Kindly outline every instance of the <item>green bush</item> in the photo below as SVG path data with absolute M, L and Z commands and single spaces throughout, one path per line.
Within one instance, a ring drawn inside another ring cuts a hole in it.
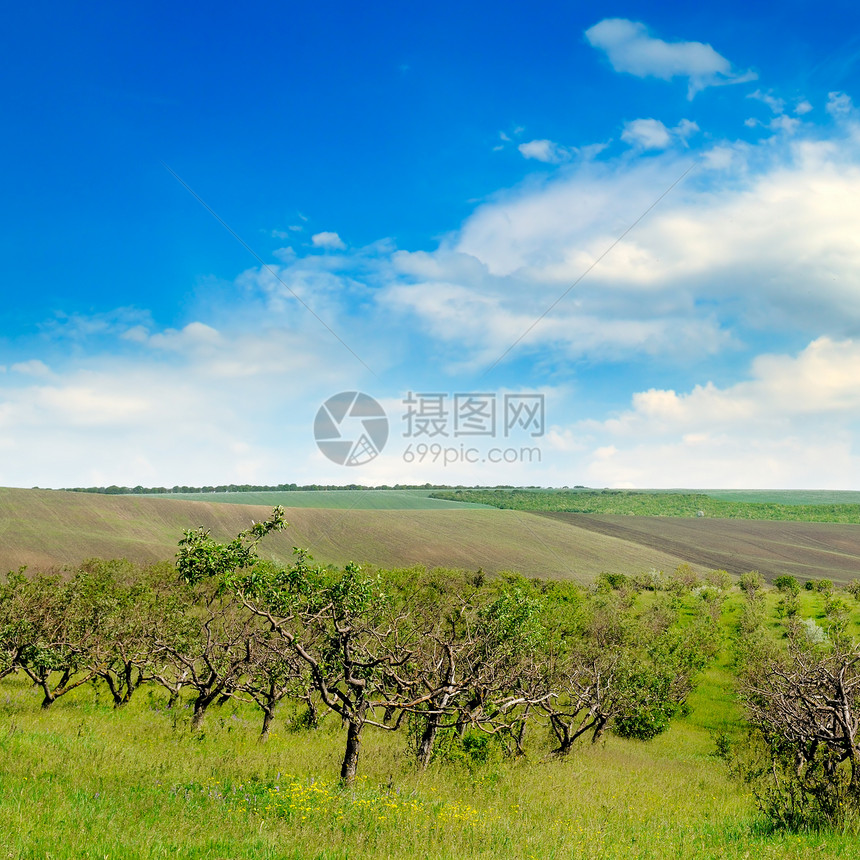
M 666 730 L 669 726 L 673 717 L 678 713 L 679 707 L 676 703 L 664 700 L 660 702 L 648 704 L 643 703 L 638 707 L 623 715 L 616 718 L 612 731 L 619 737 L 645 741 L 652 739 Z
M 781 593 L 790 593 L 797 594 L 800 590 L 800 585 L 798 581 L 794 576 L 788 575 L 782 575 L 774 579 L 773 584 Z
M 618 590 L 630 584 L 630 579 L 625 575 L 621 573 L 602 572 L 597 578 L 597 584 L 598 590 Z

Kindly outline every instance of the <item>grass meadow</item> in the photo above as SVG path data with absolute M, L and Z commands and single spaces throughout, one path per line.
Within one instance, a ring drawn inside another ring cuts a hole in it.
M 453 501 L 431 498 L 432 490 L 298 490 L 294 491 L 269 491 L 182 493 L 159 494 L 150 498 L 237 504 L 262 505 L 270 508 L 279 505 L 289 508 L 306 508 L 356 510 L 440 510 L 466 508 L 483 508 L 488 506 L 469 502 Z
M 566 760 L 548 759 L 549 738 L 537 722 L 529 730 L 527 759 L 508 759 L 492 748 L 485 759 L 464 757 L 435 762 L 422 774 L 413 767 L 406 734 L 367 730 L 355 787 L 346 791 L 336 783 L 345 734 L 332 714 L 317 729 L 295 728 L 294 711 L 282 708 L 268 744 L 257 743 L 261 715 L 248 704 L 232 700 L 208 713 L 202 733 L 191 734 L 187 706 L 166 709 L 166 694 L 154 686 L 141 689 L 127 707 L 114 711 L 107 695 L 90 686 L 81 687 L 42 712 L 39 695 L 20 674 L 0 680 L 0 858 L 207 858 L 214 860 L 249 858 L 562 858 L 857 858 L 856 836 L 815 833 L 771 833 L 748 795 L 728 779 L 723 763 L 715 757 L 714 731 L 736 732 L 741 723 L 732 692 L 732 649 L 728 635 L 725 647 L 689 700 L 689 714 L 651 742 L 626 741 L 608 734 L 598 745 L 581 744 Z M 823 595 L 801 592 L 801 613 L 808 618 L 823 616 Z M 729 633 L 743 601 L 736 593 L 727 604 L 722 623 Z M 852 598 L 853 632 L 857 633 L 858 606 Z M 766 597 L 773 611 L 777 594 Z

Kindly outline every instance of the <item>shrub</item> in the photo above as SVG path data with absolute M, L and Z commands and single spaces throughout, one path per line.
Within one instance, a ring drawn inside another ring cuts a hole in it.
M 860 715 L 860 645 L 843 637 L 834 637 L 834 642 L 823 648 L 824 633 L 812 620 L 790 625 L 788 650 L 775 657 L 764 655 L 747 666 L 741 680 L 740 697 L 746 709 L 749 727 L 746 737 L 732 746 L 723 739 L 718 747 L 734 775 L 749 785 L 758 805 L 775 826 L 793 830 L 832 828 L 856 828 L 860 822 L 860 770 L 857 766 L 856 728 Z
M 778 603 L 776 609 L 776 613 L 778 617 L 783 617 L 792 618 L 796 616 L 799 610 L 799 606 L 798 593 L 792 591 L 785 594 Z
M 747 599 L 753 600 L 760 596 L 761 590 L 764 584 L 764 580 L 758 571 L 750 571 L 741 575 L 739 584 Z
M 609 590 L 619 590 L 630 584 L 630 579 L 625 575 L 621 573 L 602 572 L 597 578 L 597 584 L 598 590 L 608 591 Z
M 731 587 L 732 581 L 730 576 L 727 571 L 720 569 L 712 570 L 705 574 L 705 579 L 706 583 L 716 588 L 723 590 L 727 590 Z
M 800 585 L 798 581 L 794 576 L 788 575 L 782 575 L 774 579 L 773 584 L 780 592 L 796 594 L 800 591 Z

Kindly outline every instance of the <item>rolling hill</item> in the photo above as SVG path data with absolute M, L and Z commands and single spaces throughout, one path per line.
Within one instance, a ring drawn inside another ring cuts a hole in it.
M 585 582 L 604 570 L 635 572 L 652 567 L 671 569 L 685 560 L 679 556 L 528 513 L 490 509 L 416 510 L 319 509 L 303 507 L 286 509 L 290 529 L 267 540 L 264 553 L 282 562 L 290 558 L 293 546 L 307 547 L 319 562 L 344 563 L 349 560 L 389 567 L 417 564 L 497 571 L 514 570 L 529 576 L 574 578 Z M 173 558 L 183 529 L 204 525 L 217 539 L 227 539 L 270 512 L 271 507 L 132 496 L 113 496 L 44 490 L 0 489 L 0 570 L 10 570 L 26 564 L 34 570 L 73 565 L 89 557 L 123 557 L 142 562 Z
M 721 567 L 735 574 L 756 568 L 769 579 L 786 572 L 803 579 L 826 577 L 843 582 L 860 577 L 860 525 L 844 524 L 544 513 L 478 507 L 438 509 L 373 509 L 354 507 L 288 507 L 289 530 L 266 540 L 263 553 L 283 563 L 290 558 L 293 545 L 309 549 L 318 562 L 342 564 L 351 560 L 385 567 L 420 565 L 499 571 L 510 570 L 529 576 L 589 581 L 602 571 L 635 573 L 653 568 L 669 570 L 686 561 L 701 570 Z M 0 489 L 0 571 L 26 565 L 35 570 L 74 565 L 89 557 L 125 557 L 142 563 L 173 558 L 183 529 L 203 526 L 223 541 L 270 513 L 272 506 L 127 495 L 104 495 L 46 490 Z

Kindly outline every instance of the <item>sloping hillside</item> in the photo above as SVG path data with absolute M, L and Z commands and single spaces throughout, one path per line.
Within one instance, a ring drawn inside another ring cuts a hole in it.
M 281 561 L 289 559 L 293 546 L 307 547 L 318 561 L 340 563 L 352 560 L 384 566 L 428 565 L 490 570 L 515 570 L 529 576 L 574 578 L 588 580 L 603 570 L 634 572 L 653 567 L 671 569 L 684 561 L 683 557 L 531 514 L 490 509 L 389 511 L 288 508 L 289 530 L 266 541 L 265 551 Z M 271 511 L 266 507 L 174 500 L 152 497 L 94 495 L 42 490 L 0 489 L 0 569 L 9 570 L 25 564 L 36 570 L 75 563 L 92 556 L 125 557 L 144 562 L 173 558 L 182 529 L 204 525 L 219 539 L 227 539 Z
M 769 581 L 778 575 L 789 574 L 801 578 L 829 578 L 844 583 L 860 577 L 860 528 L 859 524 L 670 517 L 618 516 L 548 512 L 540 515 L 557 522 L 565 522 L 577 530 L 587 529 L 599 534 L 639 544 L 643 547 L 683 556 L 691 563 L 709 568 L 721 568 L 737 575 L 755 568 Z

